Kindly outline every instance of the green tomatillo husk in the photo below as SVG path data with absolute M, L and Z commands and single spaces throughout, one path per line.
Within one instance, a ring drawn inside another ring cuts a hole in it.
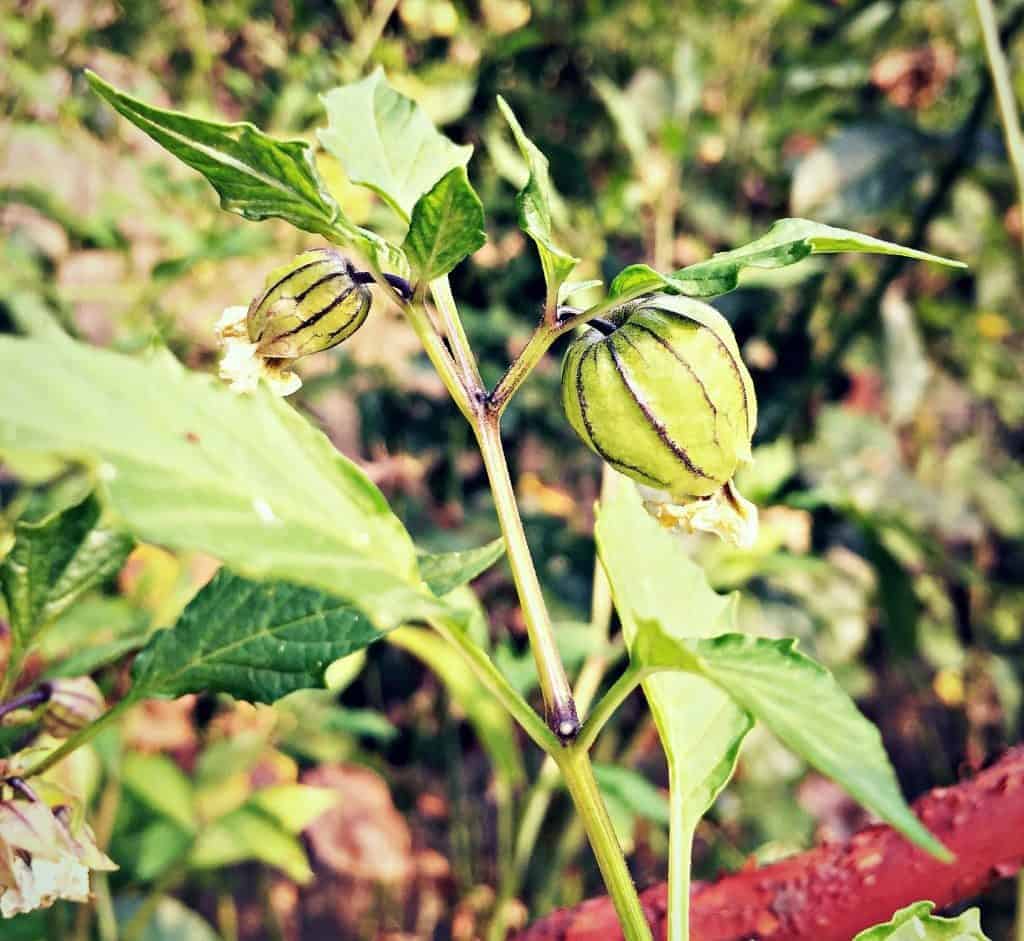
M 106 711 L 106 703 L 102 693 L 94 681 L 88 675 L 70 678 L 57 678 L 50 683 L 50 694 L 46 709 L 42 718 L 43 727 L 49 734 L 57 738 L 66 738 L 98 719 Z
M 562 399 L 569 421 L 586 444 L 614 468 L 638 483 L 647 510 L 665 526 L 682 532 L 711 531 L 739 546 L 749 546 L 757 535 L 756 509 L 737 492 L 732 479 L 738 467 L 751 459 L 751 442 L 757 418 L 756 394 L 729 324 L 713 307 L 689 298 L 655 294 L 618 310 L 607 324 L 588 326 L 569 348 L 563 364 Z
M 353 334 L 365 321 L 372 305 L 369 286 L 354 281 L 355 267 L 336 250 L 325 248 L 302 253 L 286 265 L 270 272 L 264 293 L 253 301 L 247 312 L 246 325 L 249 341 L 256 344 L 259 354 L 265 357 L 291 359 L 329 349 Z
M 332 348 L 351 336 L 365 321 L 370 311 L 372 296 L 368 285 L 356 279 L 357 271 L 348 260 L 334 249 L 324 248 L 302 253 L 269 274 L 264 290 L 247 308 L 228 307 L 216 327 L 223 349 L 219 372 L 236 391 L 246 392 L 254 390 L 260 378 L 264 378 L 277 394 L 288 395 L 302 384 L 290 367 L 297 358 Z

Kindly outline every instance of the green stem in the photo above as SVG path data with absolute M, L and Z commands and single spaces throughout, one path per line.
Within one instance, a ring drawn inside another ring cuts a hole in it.
M 585 310 L 553 323 L 547 316 L 542 321 L 524 348 L 509 367 L 488 398 L 488 409 L 491 415 L 499 417 L 515 393 L 546 353 L 556 339 L 580 325 L 603 315 L 636 299 L 650 291 L 640 290 L 627 293 L 612 299 L 607 299 Z
M 643 669 L 631 664 L 600 700 L 588 717 L 581 730 L 576 744 L 582 749 L 589 750 L 593 745 L 602 728 L 645 677 L 645 673 Z
M 355 37 L 351 47 L 350 68 L 353 75 L 358 75 L 372 54 L 383 33 L 388 21 L 398 4 L 398 0 L 375 0 L 370 13 Z
M 454 360 L 438 334 L 421 302 L 415 301 L 403 307 L 408 319 L 421 342 L 427 355 L 456 405 L 467 420 L 473 423 L 477 409 Z
M 441 318 L 452 352 L 453 357 L 460 372 L 464 385 L 469 388 L 483 389 L 483 382 L 454 300 L 447 275 L 430 282 L 430 289 Z
M 14 688 L 24 660 L 25 651 L 16 634 L 12 631 L 11 638 L 11 643 L 4 675 L 0 682 L 0 701 L 6 700 L 7 696 Z
M 21 774 L 23 778 L 38 776 L 57 764 L 77 749 L 88 743 L 114 720 L 120 717 L 127 708 L 135 703 L 135 699 L 130 695 L 115 705 L 95 721 L 81 729 L 69 738 L 59 747 L 41 759 Z
M 579 730 L 579 722 L 571 688 L 558 651 L 552 627 L 523 527 L 501 440 L 498 421 L 494 418 L 481 422 L 475 429 L 505 542 L 508 557 L 534 655 L 549 728 L 563 741 L 571 741 Z
M 492 414 L 499 417 L 519 387 L 540 361 L 561 332 L 543 321 L 531 336 L 527 344 L 515 359 L 489 396 L 488 404 Z
M 501 440 L 499 424 L 500 409 L 484 408 L 484 389 L 467 388 L 454 361 L 421 305 L 415 302 L 404 306 L 440 375 L 475 432 L 489 480 L 509 560 L 533 649 L 549 727 L 563 743 L 571 741 L 579 731 L 579 722 L 567 676 L 558 653 L 549 616 L 521 520 Z M 585 827 L 607 887 L 615 905 L 627 941 L 650 941 L 651 936 L 623 854 L 595 781 L 587 752 L 559 745 L 522 698 L 515 693 L 487 656 L 466 638 L 460 628 L 438 618 L 433 625 L 460 649 L 480 679 L 496 692 L 503 704 L 538 744 L 557 761 Z M 468 362 L 471 356 L 462 329 L 452 329 L 447 339 L 453 349 L 467 345 L 455 355 Z M 551 331 L 541 326 L 544 341 L 533 344 L 537 363 L 552 339 Z M 459 318 L 452 302 L 448 315 Z M 384 279 L 375 271 L 380 284 Z M 442 293 L 444 305 L 449 299 Z
M 1024 140 L 1008 62 L 1000 40 L 999 31 L 994 8 L 990 0 L 975 0 L 975 6 L 981 27 L 983 39 L 1007 147 L 1016 181 L 1020 208 L 1024 214 Z M 1024 238 L 1024 226 L 1022 226 L 1022 238 Z
M 587 753 L 575 745 L 564 750 L 556 759 L 567 787 L 581 817 L 607 889 L 615 907 L 626 941 L 651 941 L 652 936 L 613 826 L 599 791 Z
M 683 782 L 679 782 L 670 762 L 670 827 L 668 873 L 668 920 L 667 941 L 689 941 L 690 892 L 692 848 L 695 824 L 687 810 Z

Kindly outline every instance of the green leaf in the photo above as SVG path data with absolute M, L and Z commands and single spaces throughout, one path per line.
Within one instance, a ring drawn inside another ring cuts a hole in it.
M 94 90 L 124 116 L 179 159 L 203 175 L 219 194 L 222 208 L 255 221 L 277 216 L 301 229 L 322 235 L 355 249 L 383 270 L 405 276 L 409 266 L 402 252 L 372 232 L 355 225 L 342 212 L 319 177 L 310 144 L 303 140 L 277 141 L 249 123 L 223 123 L 194 118 L 179 112 L 151 106 L 121 92 L 87 69 L 86 75 Z
M 288 832 L 298 834 L 308 826 L 318 817 L 335 806 L 342 795 L 336 790 L 300 784 L 283 784 L 259 789 L 251 797 L 248 804 L 261 810 L 276 820 Z
M 221 123 L 194 118 L 176 111 L 154 107 L 121 92 L 88 70 L 86 76 L 93 89 L 125 117 L 185 163 L 202 174 L 219 194 L 222 207 L 252 220 L 279 217 L 306 231 L 327 234 L 339 216 L 338 207 L 319 179 L 309 143 L 301 140 L 276 141 L 249 123 Z
M 552 216 L 552 206 L 555 196 L 549 173 L 549 166 L 547 158 L 526 135 L 510 107 L 502 97 L 498 96 L 498 106 L 509 125 L 529 171 L 529 178 L 516 198 L 520 227 L 536 244 L 540 256 L 549 295 L 553 297 L 557 296 L 559 286 L 566 280 L 580 260 L 566 252 L 556 244 L 553 233 Z
M 249 860 L 257 860 L 279 868 L 298 884 L 306 884 L 314 878 L 305 851 L 297 838 L 285 830 L 277 820 L 259 809 L 247 804 L 220 818 L 202 830 L 190 856 L 190 864 L 197 869 L 211 869 Z
M 643 775 L 634 769 L 615 765 L 595 763 L 593 767 L 595 777 L 603 795 L 608 799 L 614 800 L 635 816 L 643 818 L 661 826 L 668 827 L 670 820 L 669 802 L 663 792 L 657 788 Z
M 979 909 L 975 908 L 969 909 L 957 917 L 948 919 L 933 915 L 934 903 L 922 900 L 898 911 L 888 923 L 875 926 L 859 933 L 852 941 L 990 941 L 981 929 Z
M 403 247 L 417 279 L 421 282 L 429 282 L 451 271 L 458 263 L 486 243 L 483 205 L 468 180 L 465 167 L 457 166 L 450 171 L 416 202 Z
M 86 591 L 117 574 L 135 543 L 129 535 L 97 527 L 101 511 L 99 502 L 90 495 L 77 505 L 37 521 L 20 520 L 15 523 L 15 543 L 0 563 L 0 592 L 6 600 L 11 628 L 16 645 L 25 651 L 42 629 L 64 611 Z
M 708 296 L 732 290 L 737 286 L 739 274 L 744 267 L 777 268 L 792 264 L 812 254 L 855 252 L 901 256 L 957 268 L 966 268 L 964 263 L 902 246 L 848 230 L 836 228 L 804 219 L 792 218 L 777 221 L 766 235 L 738 249 L 716 254 L 709 260 L 676 271 L 672 277 L 672 285 L 678 285 L 681 292 L 695 296 Z
M 688 559 L 681 543 L 660 527 L 643 509 L 635 487 L 623 479 L 617 479 L 614 495 L 600 505 L 595 531 L 601 560 L 608 575 L 632 663 L 646 668 L 651 624 L 659 624 L 677 641 L 715 634 L 731 623 L 735 606 L 710 588 L 702 570 Z M 733 775 L 741 744 L 752 726 L 750 715 L 721 689 L 699 676 L 681 672 L 660 672 L 645 678 L 643 685 L 668 760 L 670 783 L 671 840 L 669 870 L 671 909 L 685 921 L 689 895 L 690 849 L 698 822 Z
M 240 574 L 256 578 L 278 578 L 314 586 L 355 603 L 382 630 L 437 609 L 437 602 L 420 583 L 412 541 L 376 487 L 321 434 L 288 405 L 265 389 L 240 397 L 210 377 L 186 371 L 168 356 L 133 358 L 69 341 L 54 343 L 0 337 L 0 449 L 52 453 L 94 464 L 113 508 L 142 539 L 180 549 L 202 550 L 219 558 Z
M 706 700 L 709 679 L 736 711 L 759 718 L 791 749 L 848 790 L 853 796 L 920 846 L 945 857 L 944 849 L 922 826 L 903 799 L 877 730 L 859 711 L 827 670 L 794 649 L 794 640 L 773 640 L 732 633 L 708 637 L 730 627 L 730 601 L 712 591 L 702 570 L 688 559 L 680 542 L 643 513 L 633 487 L 620 487 L 613 501 L 598 514 L 597 537 L 602 559 L 609 575 L 632 662 L 647 670 L 684 670 L 690 673 L 691 699 L 674 693 L 675 673 L 656 673 L 643 683 L 674 769 L 673 755 L 681 741 L 691 752 L 678 752 L 691 766 L 678 778 L 698 787 L 692 805 L 705 809 L 728 778 L 746 727 L 726 706 L 716 712 L 714 699 Z M 724 731 L 705 733 L 704 726 L 724 720 Z M 694 766 L 704 775 L 711 786 L 702 785 Z
M 472 154 L 472 145 L 457 146 L 435 128 L 427 115 L 416 103 L 392 89 L 386 82 L 383 71 L 379 68 L 365 79 L 333 89 L 322 97 L 329 119 L 329 126 L 318 133 L 324 148 L 338 159 L 352 182 L 376 190 L 407 223 L 417 201 L 453 168 L 466 165 Z
M 609 287 L 609 298 L 631 298 L 658 291 L 675 291 L 679 290 L 670 277 L 662 275 L 646 264 L 635 264 L 624 269 L 614 278 Z
M 165 895 L 157 901 L 151 915 L 148 919 L 138 941 L 221 941 L 220 936 L 212 929 L 207 921 L 174 897 Z M 131 921 L 132 917 L 144 903 L 141 899 L 120 897 L 115 902 L 118 923 L 125 929 Z
M 848 230 L 836 228 L 804 219 L 791 218 L 777 221 L 765 235 L 743 247 L 726 252 L 717 253 L 710 259 L 676 271 L 670 276 L 663 276 L 645 265 L 635 265 L 622 270 L 608 290 L 611 297 L 660 290 L 700 297 L 708 297 L 732 291 L 738 286 L 740 273 L 744 267 L 777 268 L 793 264 L 813 254 L 848 252 L 894 255 L 960 268 L 967 267 L 964 263 L 902 246 Z
M 861 803 L 921 847 L 946 861 L 952 858 L 946 849 L 927 831 L 906 804 L 876 728 L 860 712 L 829 671 L 795 649 L 795 639 L 774 640 L 737 634 L 729 634 L 688 645 L 691 656 L 696 655 L 696 670 L 726 691 L 733 699 L 773 731 L 780 740 L 819 771 L 836 781 Z
M 152 881 L 168 870 L 172 865 L 186 856 L 192 845 L 194 834 L 161 817 L 146 825 L 141 834 L 131 860 L 135 878 L 143 882 Z
M 173 627 L 155 634 L 133 663 L 133 696 L 165 695 L 172 697 L 210 689 L 250 701 L 269 703 L 295 690 L 322 686 L 325 669 L 337 659 L 364 647 L 383 636 L 370 621 L 350 604 L 314 589 L 283 582 L 251 582 L 222 569 L 193 599 Z
M 477 735 L 491 762 L 497 779 L 508 788 L 514 787 L 524 781 L 524 772 L 512 718 L 466 666 L 457 651 L 439 636 L 423 628 L 403 627 L 389 635 L 389 642 L 407 651 L 425 663 L 442 680 L 454 701 L 461 707 Z
M 194 833 L 197 827 L 192 783 L 176 763 L 166 756 L 158 754 L 149 755 L 137 752 L 129 752 L 124 757 L 122 771 L 122 782 L 130 793 L 153 811 L 172 822 L 187 833 Z
M 421 554 L 418 559 L 420 575 L 423 580 L 437 597 L 442 597 L 457 588 L 473 580 L 489 568 L 504 554 L 505 548 L 504 540 L 499 538 L 483 546 L 467 550 L 436 554 Z

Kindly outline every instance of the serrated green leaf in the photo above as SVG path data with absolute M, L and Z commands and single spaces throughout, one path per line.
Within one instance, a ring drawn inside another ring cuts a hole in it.
M 200 869 L 218 868 L 247 860 L 257 860 L 279 868 L 300 885 L 308 883 L 313 877 L 305 851 L 297 838 L 285 830 L 276 819 L 255 807 L 246 804 L 217 820 L 201 831 L 189 859 L 191 866 Z
M 338 206 L 319 180 L 309 143 L 301 140 L 277 141 L 249 123 L 223 123 L 199 119 L 171 110 L 154 107 L 120 91 L 91 71 L 85 74 L 92 88 L 125 117 L 185 163 L 202 174 L 220 195 L 222 207 L 252 220 L 280 217 L 306 231 L 327 234 L 339 216 Z
M 829 671 L 796 649 L 794 639 L 775 640 L 736 634 L 728 634 L 688 645 L 697 658 L 696 669 L 727 692 L 737 702 L 768 727 L 786 745 L 822 773 L 836 781 L 856 799 L 919 846 L 944 859 L 953 858 L 915 817 L 903 798 L 877 729 L 863 716 Z
M 660 623 L 678 641 L 717 633 L 731 623 L 735 606 L 710 588 L 702 570 L 687 558 L 681 544 L 645 513 L 633 484 L 620 479 L 611 500 L 601 501 L 595 531 L 600 556 L 611 585 L 631 662 L 645 668 L 650 623 Z M 671 836 L 673 844 L 669 870 L 670 896 L 680 917 L 685 917 L 689 880 L 689 850 L 697 824 L 733 774 L 742 742 L 752 725 L 751 717 L 722 690 L 698 675 L 679 672 L 664 672 L 651 675 L 642 683 L 668 760 L 670 779 Z
M 0 591 L 6 600 L 13 638 L 20 650 L 26 650 L 42 630 L 85 592 L 118 573 L 135 542 L 128 534 L 97 527 L 101 511 L 99 502 L 91 495 L 77 505 L 37 521 L 20 520 L 15 523 L 15 543 L 0 563 Z
M 465 167 L 459 166 L 452 169 L 416 202 L 403 248 L 417 280 L 421 283 L 431 281 L 449 272 L 466 257 L 486 243 L 483 205 L 468 180 Z
M 420 583 L 412 541 L 376 487 L 321 434 L 287 404 L 262 388 L 249 397 L 236 395 L 210 377 L 186 371 L 167 355 L 144 360 L 68 341 L 56 344 L 0 337 L 0 450 L 52 453 L 93 463 L 116 512 L 143 539 L 175 548 L 201 550 L 218 557 L 238 573 L 255 578 L 279 578 L 317 587 L 355 603 L 378 627 L 388 628 L 420 613 L 436 611 L 437 602 Z
M 889 922 L 865 930 L 856 935 L 853 941 L 990 941 L 981 929 L 979 909 L 975 908 L 969 909 L 956 918 L 944 918 L 933 915 L 934 903 L 922 900 L 898 911 Z
M 467 550 L 435 554 L 424 553 L 418 557 L 420 576 L 437 597 L 441 597 L 476 578 L 494 564 L 505 553 L 505 544 L 503 539 L 499 538 L 482 546 Z
M 688 266 L 669 275 L 662 275 L 645 265 L 633 265 L 623 270 L 613 281 L 609 291 L 611 297 L 661 290 L 698 297 L 710 297 L 733 290 L 738 286 L 740 273 L 745 267 L 778 268 L 793 264 L 813 254 L 852 252 L 901 256 L 957 268 L 967 267 L 964 263 L 903 246 L 845 229 L 841 229 L 804 219 L 791 218 L 777 221 L 764 236 L 740 248 L 715 254 L 709 260 Z
M 550 178 L 548 159 L 526 135 L 509 105 L 502 97 L 498 96 L 498 106 L 509 125 L 529 171 L 527 182 L 516 198 L 520 228 L 536 243 L 541 261 L 549 296 L 557 297 L 559 287 L 573 271 L 580 260 L 557 246 L 554 236 L 552 221 L 552 206 L 554 191 Z
M 133 664 L 133 696 L 176 696 L 210 689 L 250 701 L 269 703 L 295 690 L 323 686 L 324 672 L 333 661 L 366 646 L 383 636 L 369 620 L 350 604 L 314 589 L 283 582 L 250 582 L 223 569 L 191 601 L 175 625 L 154 635 Z
M 195 118 L 177 111 L 154 107 L 122 92 L 87 69 L 86 76 L 95 91 L 125 117 L 183 162 L 203 175 L 219 195 L 222 208 L 254 221 L 277 216 L 297 227 L 351 247 L 385 271 L 405 276 L 409 266 L 402 252 L 372 232 L 355 225 L 342 212 L 318 175 L 311 145 L 303 140 L 276 140 L 247 122 L 225 123 Z
M 337 158 L 351 181 L 375 190 L 408 222 L 416 202 L 453 168 L 466 165 L 472 154 L 472 145 L 457 146 L 435 128 L 427 115 L 415 102 L 392 89 L 386 81 L 380 68 L 364 79 L 333 89 L 322 97 L 329 119 L 329 126 L 318 133 L 323 147 Z

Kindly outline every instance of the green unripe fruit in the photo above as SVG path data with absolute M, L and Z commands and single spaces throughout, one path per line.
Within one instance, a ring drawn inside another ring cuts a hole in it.
M 43 727 L 51 735 L 58 738 L 66 738 L 99 718 L 106 710 L 106 704 L 103 695 L 93 680 L 87 676 L 71 678 L 59 678 L 50 683 L 50 694 L 46 710 L 42 718 Z
M 349 337 L 362 325 L 369 313 L 372 299 L 369 286 L 354 280 L 356 270 L 346 258 L 332 249 L 324 248 L 303 253 L 268 275 L 265 291 L 250 304 L 246 318 L 246 329 L 249 341 L 257 346 L 256 353 L 266 358 L 292 359 L 331 348 Z
M 730 481 L 740 463 L 751 459 L 750 445 L 756 422 L 755 391 L 728 322 L 711 306 L 685 297 L 653 295 L 625 308 L 614 319 L 611 332 L 590 327 L 570 346 L 563 363 L 562 398 L 569 421 L 586 444 L 619 472 L 678 501 L 712 496 Z

